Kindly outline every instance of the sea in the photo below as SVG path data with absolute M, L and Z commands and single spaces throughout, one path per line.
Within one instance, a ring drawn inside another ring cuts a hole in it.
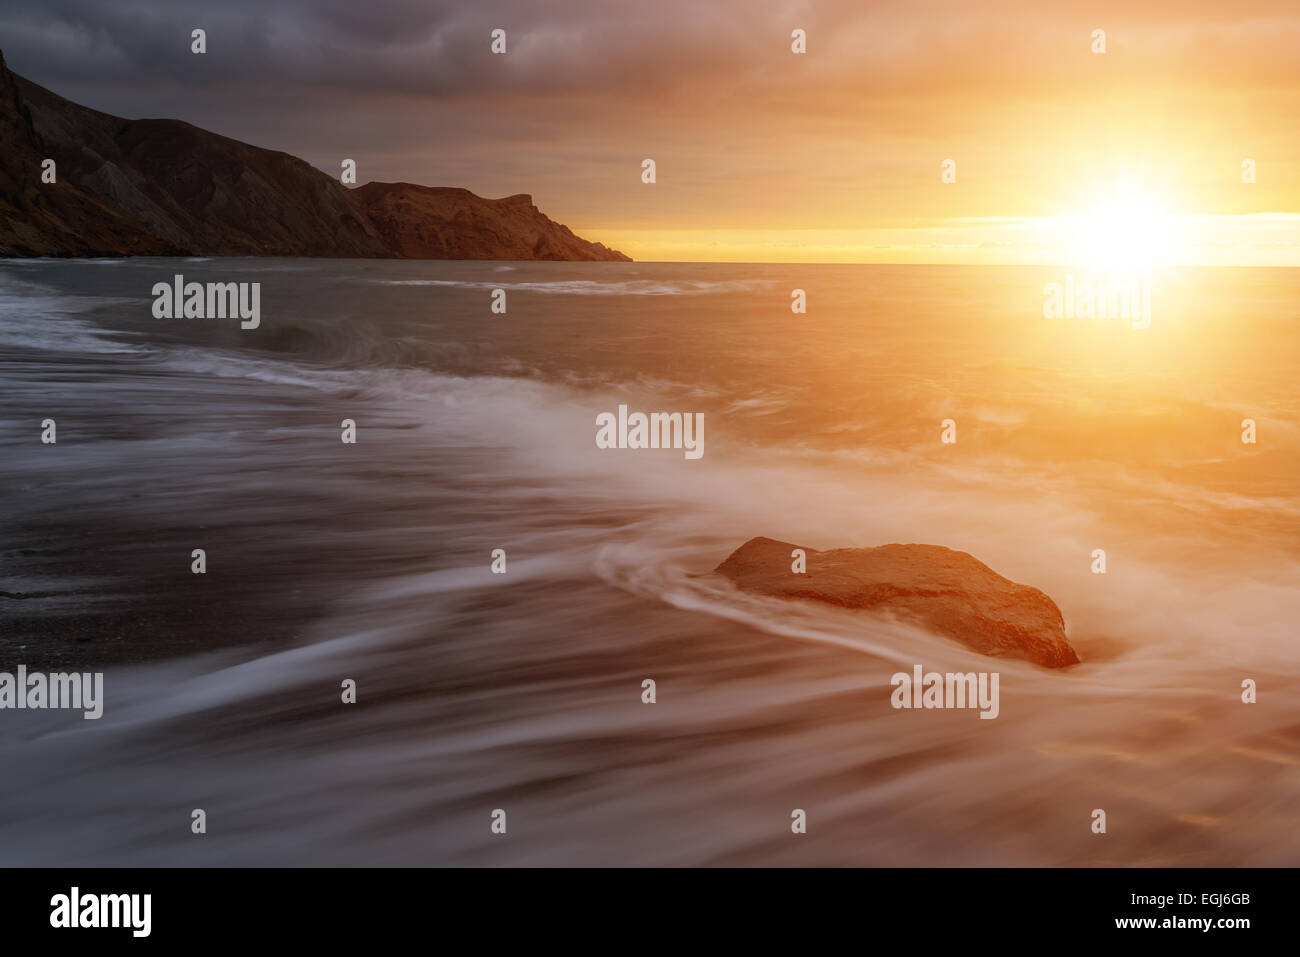
M 1300 865 L 1300 403 L 1300 270 L 1171 268 L 1153 276 L 1149 321 L 1044 317 L 1045 285 L 1067 278 L 1054 267 L 145 259 L 0 261 L 0 670 L 102 671 L 105 713 L 0 709 L 0 865 L 789 866 Z M 1063 670 L 981 655 L 905 620 L 742 593 L 710 571 L 755 535 L 816 549 L 927 542 L 960 550 L 1056 601 L 1081 664 Z M 998 671 L 1000 711 L 894 709 L 891 674 Z M 153 286 L 183 281 L 260 283 L 260 321 L 155 318 Z M 629 410 L 703 415 L 702 451 L 597 447 L 597 418 Z

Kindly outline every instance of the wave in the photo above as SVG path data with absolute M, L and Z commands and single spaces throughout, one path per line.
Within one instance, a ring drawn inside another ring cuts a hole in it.
M 1194 497 L 1156 473 L 1063 456 L 1059 468 L 1028 470 L 991 443 L 934 461 L 926 450 L 881 442 L 883 426 L 939 419 L 905 391 L 929 331 L 900 342 L 890 407 L 826 380 L 806 390 L 767 373 L 787 358 L 788 335 L 702 342 L 703 361 L 643 362 L 652 335 L 690 339 L 718 301 L 653 331 L 610 300 L 535 312 L 574 323 L 573 355 L 547 365 L 557 341 L 450 315 L 398 314 L 368 283 L 426 266 L 363 263 L 337 285 L 334 266 L 248 263 L 242 268 L 310 273 L 313 282 L 279 288 L 287 308 L 254 335 L 216 329 L 205 347 L 187 325 L 155 327 L 123 307 L 122 325 L 150 331 L 148 362 L 103 363 L 104 349 L 136 349 L 134 333 L 95 329 L 113 300 L 0 283 L 0 339 L 55 350 L 62 382 L 79 382 L 87 441 L 60 441 L 56 479 L 30 440 L 3 465 L 37 527 L 50 515 L 110 516 L 115 535 L 185 559 L 197 523 L 228 570 L 241 540 L 268 572 L 255 582 L 282 606 L 309 585 L 309 612 L 285 645 L 250 647 L 110 668 L 104 720 L 23 711 L 0 725 L 0 842 L 6 862 L 181 864 L 198 862 L 184 812 L 196 806 L 235 826 L 201 855 L 205 864 L 264 863 L 1090 863 L 1106 852 L 1087 828 L 1087 810 L 1103 805 L 1150 838 L 1146 860 L 1278 863 L 1293 852 L 1285 793 L 1258 784 L 1293 772 L 1300 651 L 1291 633 L 1300 612 L 1300 567 L 1235 549 L 1223 530 L 1243 513 L 1230 486 Z M 897 619 L 743 593 L 708 572 L 755 534 L 822 548 L 928 541 L 967 551 L 1009 578 L 1040 587 L 1059 604 L 1084 664 L 1061 672 L 981 655 Z M 902 716 L 888 706 L 888 675 L 918 663 L 935 670 L 1000 671 L 1004 702 L 997 722 L 946 711 Z M 682 409 L 684 397 L 708 416 L 706 457 L 595 448 L 594 415 L 627 400 L 640 409 Z M 553 295 L 628 295 L 627 281 L 514 283 Z M 992 392 L 968 416 L 1016 428 L 1021 401 Z M 724 284 L 638 279 L 631 295 L 707 295 Z M 50 391 L 26 360 L 0 394 L 10 402 Z M 523 840 L 502 841 L 487 833 L 486 810 L 507 805 Z M 790 807 L 809 807 L 815 826 L 799 841 L 779 841 Z M 134 579 L 98 584 L 105 599 L 146 600 Z M 359 421 L 360 444 L 344 449 L 335 430 L 343 415 Z M 1262 705 L 1248 709 L 1237 698 L 1242 677 L 1259 679 Z M 357 678 L 361 705 L 350 711 L 338 699 L 342 679 Z M 388 284 L 495 288 L 495 283 L 387 279 Z M 1283 492 L 1254 504 L 1280 516 L 1294 512 Z M 657 707 L 639 704 L 641 680 L 659 680 Z M 1111 571 L 1091 575 L 1089 553 L 1104 544 Z M 834 450 L 800 444 L 820 432 L 844 437 Z M 489 553 L 507 548 L 509 574 L 491 575 Z M 455 351 L 462 374 L 435 367 L 441 350 Z M 1178 815 L 1242 825 L 1188 829 Z M 1111 512 L 1122 497 L 1138 507 L 1118 522 Z M 232 598 L 251 630 L 265 622 Z M 95 292 L 128 286 L 101 274 Z M 1183 521 L 1155 520 L 1156 505 Z
M 110 331 L 83 316 L 89 312 L 116 300 L 98 297 L 74 297 L 56 293 L 42 286 L 6 279 L 0 286 L 0 347 L 36 350 L 72 354 L 143 354 L 152 351 L 149 347 L 125 341 L 137 335 L 124 331 Z

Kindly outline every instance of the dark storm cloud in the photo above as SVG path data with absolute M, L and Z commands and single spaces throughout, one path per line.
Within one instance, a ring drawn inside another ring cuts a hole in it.
M 336 175 L 341 157 L 356 157 L 361 178 L 466 186 L 488 196 L 530 191 L 556 217 L 575 222 L 844 225 L 920 208 L 928 215 L 1028 214 L 1036 210 L 1007 197 L 1042 195 L 1061 158 L 1082 163 L 1107 141 L 1149 150 L 1171 164 L 1186 143 L 1225 143 L 1241 155 L 1293 157 L 1288 123 L 1300 72 L 1300 9 L 1293 0 L 743 0 L 5 0 L 0 6 L 0 47 L 14 70 L 77 102 L 126 117 L 175 117 L 240 140 L 293 153 Z M 906 192 L 939 158 L 959 154 L 983 182 L 927 207 Z M 662 163 L 656 190 L 639 189 L 639 162 L 649 155 Z M 1109 53 L 1102 59 L 1088 54 L 1089 35 L 1098 26 L 1108 31 Z M 508 56 L 490 55 L 490 31 L 500 26 L 508 32 Z M 790 31 L 807 29 L 808 56 L 790 55 Z M 207 30 L 208 54 L 190 54 L 190 31 Z M 1179 128 L 1202 115 L 1215 121 L 1198 131 Z
M 670 81 L 687 69 L 704 73 L 726 68 L 737 39 L 757 34 L 754 17 L 739 21 L 706 14 L 687 3 L 565 2 L 448 3 L 423 0 L 316 0 L 229 0 L 220 4 L 205 0 L 113 0 L 45 0 L 7 5 L 0 15 L 0 39 L 15 67 L 35 73 L 48 83 L 108 82 L 134 86 L 157 81 L 186 85 L 285 83 L 296 87 L 441 96 L 527 85 L 529 92 L 541 93 L 599 84 L 604 88 Z M 507 30 L 511 55 L 500 59 L 489 54 L 489 32 L 498 26 Z M 190 31 L 197 26 L 208 31 L 208 54 L 200 61 L 190 53 Z
M 1171 62 L 1202 50 L 1196 69 L 1205 76 L 1270 70 L 1294 76 L 1295 0 L 1266 0 L 1229 6 L 1212 0 L 1094 0 L 1075 4 L 1001 0 L 972 4 L 968 0 L 775 2 L 759 0 L 359 0 L 10 0 L 0 12 L 0 43 L 14 68 L 47 85 L 145 91 L 156 85 L 214 91 L 319 97 L 363 93 L 445 98 L 508 94 L 522 97 L 576 94 L 650 100 L 734 98 L 737 94 L 779 100 L 784 92 L 798 93 L 807 108 L 839 108 L 842 95 L 923 96 L 968 91 L 1032 93 L 1037 87 L 1059 94 L 1059 84 L 1087 80 L 1067 64 L 1068 39 L 1105 25 L 1116 52 L 1129 55 L 1118 75 L 1168 75 Z M 810 53 L 795 81 L 787 72 L 790 29 L 807 29 Z M 498 26 L 508 31 L 510 55 L 496 58 L 489 53 L 489 32 Z M 200 59 L 189 52 L 190 30 L 208 30 L 208 54 Z

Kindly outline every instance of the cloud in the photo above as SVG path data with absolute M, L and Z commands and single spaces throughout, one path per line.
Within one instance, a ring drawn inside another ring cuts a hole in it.
M 298 90 L 361 91 L 440 98 L 526 92 L 534 96 L 602 92 L 623 96 L 718 95 L 739 89 L 764 97 L 786 88 L 877 95 L 933 95 L 963 91 L 1029 91 L 1093 79 L 1069 51 L 1086 48 L 1092 28 L 1108 27 L 1112 59 L 1125 79 L 1294 79 L 1300 12 L 1291 0 L 1228 5 L 1208 2 L 1090 2 L 1064 5 L 1032 2 L 838 2 L 758 4 L 745 0 L 702 3 L 697 0 L 564 0 L 461 3 L 432 0 L 228 0 L 218 5 L 202 0 L 43 0 L 6 3 L 0 26 L 12 59 L 49 81 L 122 83 L 135 89 L 148 80 L 195 86 L 281 83 Z M 809 52 L 794 73 L 789 31 L 797 26 L 808 31 Z M 189 53 L 189 34 L 195 26 L 208 30 L 209 54 L 201 62 Z M 507 29 L 511 51 L 503 58 L 489 53 L 489 32 L 496 27 Z
M 357 157 L 363 178 L 466 186 L 488 196 L 530 191 L 546 211 L 576 226 L 611 223 L 636 227 L 807 226 L 845 228 L 906 218 L 1049 214 L 1063 193 L 1106 159 L 1166 172 L 1202 199 L 1199 211 L 1245 212 L 1294 208 L 1299 150 L 1291 118 L 1300 112 L 1300 6 L 1293 0 L 1094 0 L 1046 3 L 1036 0 L 776 0 L 454 0 L 112 0 L 8 0 L 0 11 L 0 33 L 11 68 L 67 97 L 122 116 L 175 116 L 235 138 L 291 152 L 333 172 L 341 156 Z M 1246 155 L 1259 157 L 1269 174 L 1250 195 L 1241 192 L 1234 171 Z M 948 155 L 959 159 L 961 189 L 938 192 L 937 163 Z M 647 155 L 661 164 L 655 189 L 639 189 L 639 163 Z M 1087 52 L 1093 28 L 1107 29 L 1108 53 L 1100 58 Z M 205 57 L 189 53 L 190 31 L 201 25 L 209 35 Z M 493 57 L 488 35 L 496 27 L 507 29 L 509 53 Z M 807 30 L 808 54 L 790 53 L 790 31 Z

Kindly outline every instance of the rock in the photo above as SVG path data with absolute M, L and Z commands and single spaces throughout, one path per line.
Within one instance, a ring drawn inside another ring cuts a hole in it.
M 8 71 L 0 53 L 0 256 L 160 255 L 631 261 L 621 253 L 582 239 L 540 212 L 526 193 L 490 201 L 463 189 L 377 183 L 349 190 L 337 179 L 286 153 L 259 148 L 171 119 L 127 120 L 78 105 Z M 57 161 L 57 184 L 40 183 L 42 159 Z
M 393 254 L 405 258 L 442 259 L 632 261 L 628 257 L 601 244 L 583 240 L 539 211 L 528 194 L 519 194 L 499 200 L 484 199 L 463 188 L 427 187 L 413 184 L 371 182 L 348 193 L 354 204 L 385 239 Z
M 821 551 L 806 549 L 807 573 L 793 573 L 791 552 L 799 546 L 759 536 L 745 543 L 715 569 L 743 591 L 787 599 L 818 601 L 851 609 L 869 609 L 894 613 L 989 656 L 1024 658 L 1046 667 L 1057 668 L 1079 663 L 1077 655 L 1068 643 L 1063 618 L 1055 603 L 1039 589 L 1009 581 L 967 553 L 940 546 L 919 544 L 892 544 L 871 548 L 850 548 Z

